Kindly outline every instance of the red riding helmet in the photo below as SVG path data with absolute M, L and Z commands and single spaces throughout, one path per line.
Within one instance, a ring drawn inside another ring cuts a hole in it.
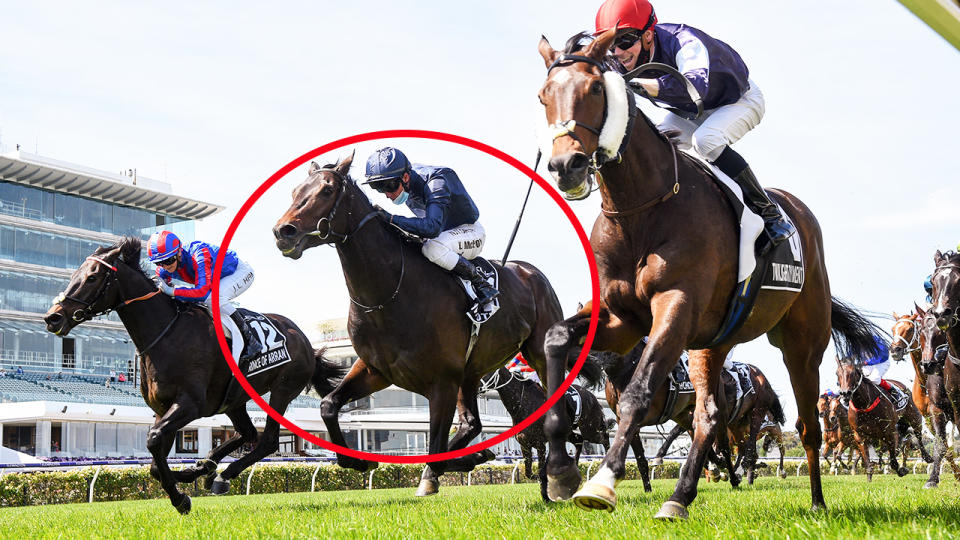
M 630 28 L 638 30 L 642 33 L 656 24 L 657 20 L 653 6 L 648 0 L 606 0 L 598 10 L 595 22 L 596 31 L 594 35 L 598 35 L 616 26 L 619 29 Z

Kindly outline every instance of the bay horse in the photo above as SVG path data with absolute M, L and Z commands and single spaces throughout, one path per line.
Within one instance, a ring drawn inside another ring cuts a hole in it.
M 922 349 L 920 365 L 925 377 L 925 390 L 933 405 L 943 411 L 943 417 L 934 419 L 932 429 L 935 441 L 934 450 L 934 466 L 929 479 L 925 487 L 937 487 L 939 480 L 940 461 L 945 457 L 951 465 L 955 478 L 960 482 L 960 471 L 954 462 L 956 449 L 947 447 L 947 422 L 953 422 L 954 426 L 960 425 L 960 416 L 957 411 L 960 406 L 960 368 L 958 359 L 949 342 L 950 330 L 949 316 L 937 315 L 938 304 L 936 302 L 929 312 L 918 307 Z M 950 282 L 942 276 L 951 270 L 947 261 L 943 270 L 938 269 L 934 286 L 935 298 L 941 301 L 940 310 L 946 303 L 943 285 Z M 942 257 L 938 251 L 937 256 Z
M 837 375 L 840 396 L 848 402 L 848 420 L 865 467 L 868 481 L 872 481 L 873 467 L 867 451 L 867 445 L 873 445 L 877 450 L 877 454 L 881 456 L 885 450 L 889 453 L 891 468 L 901 477 L 908 473 L 906 467 L 898 465 L 896 455 L 900 448 L 901 441 L 907 436 L 907 430 L 912 428 L 914 437 L 920 442 L 922 431 L 922 418 L 913 401 L 908 401 L 903 411 L 897 411 L 893 403 L 882 389 L 867 378 L 862 371 L 862 363 L 858 360 L 848 358 L 838 359 Z M 933 461 L 920 443 L 919 449 L 924 460 L 928 462 Z M 906 392 L 906 386 L 899 382 L 888 378 L 888 382 Z
M 838 396 L 824 393 L 819 397 L 817 405 L 818 413 L 823 423 L 824 442 L 822 456 L 832 470 L 839 466 L 846 468 L 852 467 L 854 463 L 852 456 L 853 451 L 857 446 L 847 416 L 847 408 Z M 842 456 L 845 449 L 848 453 L 848 464 L 844 464 Z M 834 463 L 829 459 L 834 456 Z
M 934 437 L 934 465 L 931 469 L 930 476 L 924 487 L 929 488 L 936 487 L 939 483 L 940 466 L 942 459 L 946 458 L 957 480 L 960 480 L 960 469 L 955 461 L 954 449 L 948 447 L 947 435 L 947 423 L 953 420 L 953 406 L 942 391 L 943 369 L 935 366 L 933 362 L 928 364 L 936 379 L 932 382 L 940 403 L 931 398 L 927 389 L 931 386 L 923 362 L 923 352 L 926 342 L 935 339 L 942 343 L 944 338 L 931 317 L 928 336 L 920 327 L 926 318 L 926 314 L 920 307 L 915 305 L 913 313 L 901 317 L 894 312 L 895 323 L 892 329 L 893 341 L 891 348 L 891 356 L 896 360 L 902 359 L 905 352 L 909 354 L 915 373 L 912 394 L 913 401 L 927 421 L 927 425 Z M 932 349 L 929 359 L 933 359 Z M 934 333 L 941 335 L 935 338 Z
M 579 42 L 584 33 L 570 39 L 564 51 L 555 51 L 544 37 L 537 46 L 549 73 L 538 94 L 554 136 L 548 167 L 560 190 L 575 198 L 590 194 L 590 175 L 600 176 L 601 211 L 590 236 L 598 267 L 601 297 L 596 304 L 599 322 L 592 348 L 624 354 L 646 335 L 650 341 L 620 398 L 618 431 L 599 471 L 575 494 L 581 480 L 579 471 L 561 450 L 569 423 L 565 410 L 555 406 L 544 424 L 551 439 L 548 467 L 549 495 L 554 500 L 573 498 L 581 508 L 614 510 L 616 503 L 615 484 L 624 477 L 626 452 L 681 350 L 690 349 L 690 369 L 696 391 L 695 432 L 687 467 L 657 517 L 665 519 L 684 518 L 696 495 L 700 469 L 721 425 L 722 403 L 717 391 L 723 360 L 732 347 L 767 333 L 768 340 L 782 351 L 797 402 L 798 427 L 807 457 L 813 511 L 825 509 L 818 462 L 821 437 L 816 408 L 819 385 L 818 367 L 832 333 L 844 355 L 876 354 L 873 338 L 882 331 L 852 309 L 831 297 L 820 229 L 811 211 L 795 197 L 781 190 L 769 191 L 797 227 L 803 251 L 805 282 L 801 291 L 761 290 L 743 326 L 714 345 L 738 281 L 738 223 L 730 203 L 705 168 L 683 153 L 640 111 L 634 112 L 623 78 L 603 63 L 617 32 L 611 28 L 583 47 Z M 585 309 L 550 329 L 546 340 L 548 393 L 557 389 L 563 378 L 563 370 L 589 330 L 591 313 Z
M 307 179 L 293 190 L 291 207 L 279 218 L 273 230 L 277 247 L 286 258 L 299 259 L 306 249 L 331 244 L 339 256 L 350 299 L 347 330 L 359 357 L 339 386 L 322 400 L 322 416 L 333 443 L 345 446 L 337 414 L 344 405 L 393 384 L 426 397 L 429 402 L 429 454 L 465 448 L 482 430 L 476 397 L 481 377 L 495 370 L 519 352 L 540 375 L 545 372 L 544 338 L 548 329 L 563 317 L 560 303 L 546 276 L 533 265 L 519 261 L 494 265 L 499 272 L 500 310 L 481 326 L 474 342 L 471 338 L 472 323 L 465 315 L 471 302 L 457 279 L 422 256 L 418 239 L 407 241 L 399 229 L 379 219 L 377 211 L 349 173 L 353 155 L 325 167 L 311 163 Z M 438 476 L 447 471 L 467 471 L 495 456 L 488 450 L 452 460 L 429 463 L 425 468 L 416 494 L 421 497 L 438 493 Z M 375 464 L 338 453 L 338 465 L 364 471 Z M 454 412 L 459 410 L 460 424 L 454 437 L 448 442 Z
M 605 451 L 609 449 L 608 423 L 601 405 L 590 389 L 599 385 L 602 380 L 602 373 L 591 364 L 585 364 L 578 376 L 589 379 L 587 387 L 575 384 L 571 386 L 579 395 L 581 402 L 581 413 L 574 425 L 574 431 L 569 434 L 568 441 L 575 446 L 574 460 L 578 462 L 585 442 L 602 445 Z M 502 366 L 492 374 L 482 379 L 481 391 L 497 391 L 502 403 L 515 424 L 525 420 L 547 401 L 547 396 L 540 384 L 529 379 L 524 379 Z M 544 417 L 538 420 L 516 435 L 524 460 L 526 477 L 532 478 L 533 449 L 537 451 L 538 468 L 541 496 L 545 503 L 551 502 L 547 495 L 546 462 L 546 449 L 547 439 L 543 429 Z
M 177 483 L 187 483 L 204 476 L 206 487 L 218 495 L 228 492 L 230 480 L 246 468 L 279 449 L 279 424 L 271 417 L 266 420 L 264 432 L 259 435 L 246 409 L 249 397 L 245 392 L 227 393 L 233 375 L 215 338 L 214 321 L 209 311 L 201 307 L 177 301 L 162 293 L 140 267 L 141 239 L 127 236 L 113 246 L 99 248 L 74 271 L 67 287 L 44 317 L 48 331 L 62 337 L 68 335 L 72 328 L 99 315 L 116 311 L 138 351 L 141 375 L 140 390 L 146 403 L 156 414 L 156 421 L 148 433 L 146 444 L 153 458 L 150 470 L 152 476 L 160 481 L 172 504 L 183 515 L 191 510 L 190 497 L 178 490 Z M 264 314 L 283 332 L 291 361 L 248 378 L 249 382 L 260 395 L 270 391 L 269 405 L 281 414 L 306 386 L 311 386 L 322 395 L 330 392 L 346 371 L 326 360 L 292 321 L 280 315 Z M 225 441 L 192 467 L 177 471 L 170 471 L 167 458 L 179 430 L 196 419 L 215 415 L 223 411 L 235 426 L 236 434 Z M 220 460 L 243 445 L 256 443 L 254 448 L 217 475 L 216 470 Z

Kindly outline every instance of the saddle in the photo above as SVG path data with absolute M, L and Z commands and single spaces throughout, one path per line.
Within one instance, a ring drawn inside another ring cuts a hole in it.
M 891 384 L 892 391 L 885 394 L 890 398 L 890 399 L 895 408 L 898 413 L 903 411 L 907 406 L 912 397 L 897 385 Z
M 500 306 L 499 301 L 499 296 L 481 307 L 477 302 L 477 295 L 472 283 L 468 280 L 457 277 L 463 287 L 468 297 L 473 300 L 472 304 L 466 314 L 473 323 L 478 326 L 484 323 L 498 311 Z M 471 260 L 472 263 L 483 271 L 486 275 L 486 281 L 495 289 L 499 290 L 499 276 L 497 270 L 490 262 L 483 258 L 478 256 Z
M 739 362 L 732 362 L 734 366 L 732 370 L 724 370 L 721 374 L 721 378 L 725 374 L 733 380 L 735 376 L 738 384 L 740 392 L 736 398 L 733 410 L 728 421 L 736 419 L 742 411 L 742 407 L 746 397 L 755 391 L 752 380 L 750 376 L 750 365 Z
M 669 389 L 667 398 L 663 410 L 657 419 L 655 424 L 661 424 L 669 420 L 680 394 L 687 394 L 695 392 L 689 373 L 688 360 L 687 352 L 683 352 L 680 358 L 668 376 Z
M 739 186 L 713 165 L 703 161 L 699 157 L 688 154 L 697 165 L 714 180 L 726 197 L 739 222 L 739 248 L 738 283 L 734 289 L 724 320 L 719 330 L 706 348 L 716 345 L 724 341 L 741 327 L 752 309 L 760 289 L 781 290 L 799 292 L 802 288 L 805 278 L 803 264 L 803 248 L 799 233 L 795 234 L 787 241 L 773 247 L 763 230 L 763 220 L 745 205 Z M 778 205 L 786 220 L 793 223 L 788 214 Z

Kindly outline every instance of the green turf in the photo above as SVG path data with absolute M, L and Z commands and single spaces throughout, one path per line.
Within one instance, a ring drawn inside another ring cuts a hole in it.
M 829 511 L 814 515 L 809 512 L 808 478 L 760 478 L 755 485 L 732 492 L 728 484 L 700 483 L 700 495 L 690 508 L 691 520 L 681 523 L 662 523 L 651 518 L 672 490 L 675 480 L 654 481 L 654 492 L 646 495 L 638 482 L 624 482 L 618 487 L 619 505 L 614 513 L 580 511 L 571 504 L 543 505 L 536 485 L 444 487 L 440 495 L 425 499 L 416 499 L 410 489 L 193 498 L 193 513 L 181 518 L 166 500 L 136 501 L 0 509 L 0 530 L 5 538 L 332 538 L 647 538 L 651 537 L 712 538 L 930 538 L 960 536 L 960 486 L 947 474 L 938 490 L 922 490 L 924 476 L 910 475 L 904 479 L 882 475 L 868 485 L 863 477 L 828 477 L 823 481 Z

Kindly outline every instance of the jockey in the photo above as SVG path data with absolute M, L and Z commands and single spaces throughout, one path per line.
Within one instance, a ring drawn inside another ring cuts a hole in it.
M 796 232 L 792 224 L 785 220 L 777 206 L 770 200 L 746 161 L 730 147 L 761 121 L 765 111 L 764 97 L 758 86 L 748 77 L 749 71 L 739 54 L 728 45 L 695 28 L 681 24 L 658 24 L 652 4 L 647 0 L 606 0 L 597 12 L 595 26 L 597 35 L 616 26 L 618 30 L 611 52 L 627 71 L 649 62 L 663 63 L 675 68 L 691 82 L 703 99 L 703 115 L 691 121 L 669 111 L 658 127 L 662 131 L 679 131 L 679 148 L 693 149 L 706 160 L 712 163 L 738 184 L 748 206 L 763 218 L 766 232 L 774 245 L 781 243 Z M 690 101 L 685 86 L 669 75 L 656 78 L 640 78 L 633 81 L 643 88 L 644 97 L 668 104 L 678 109 L 688 109 Z
M 925 299 L 926 303 L 925 309 L 929 309 L 933 302 L 932 295 L 933 290 L 932 287 L 932 274 L 927 276 L 924 282 L 923 286 L 926 293 Z M 957 248 L 960 249 L 960 246 Z
M 167 231 L 153 233 L 148 242 L 148 259 L 157 265 L 156 274 L 160 278 L 159 287 L 162 292 L 178 300 L 212 306 L 212 284 L 213 268 L 220 247 L 197 241 L 185 247 L 174 233 Z M 249 288 L 254 279 L 253 269 L 233 252 L 227 250 L 221 270 L 220 289 L 220 300 L 221 322 L 232 336 L 242 336 L 242 339 L 233 339 L 233 358 L 238 361 L 245 341 L 255 351 L 261 346 L 258 336 L 244 321 L 231 301 Z M 193 287 L 173 287 L 172 278 L 194 285 Z
M 413 211 L 415 217 L 394 215 L 380 209 L 381 217 L 402 230 L 425 239 L 422 249 L 423 255 L 433 263 L 472 283 L 477 294 L 480 307 L 493 299 L 500 293 L 488 283 L 486 273 L 470 261 L 481 253 L 485 237 L 484 228 L 478 223 L 479 211 L 455 172 L 451 168 L 412 164 L 402 152 L 394 148 L 387 147 L 376 151 L 367 160 L 365 174 L 368 185 L 398 205 L 405 204 Z
M 532 380 L 538 384 L 542 384 L 540 378 L 536 372 L 526 361 L 522 354 L 523 353 L 518 353 L 505 367 L 510 371 L 521 375 L 527 379 Z
M 881 377 L 888 371 L 890 364 L 889 344 L 880 337 L 874 337 L 881 353 L 864 361 L 862 372 L 866 378 L 886 391 L 895 400 L 900 396 L 897 388 Z
M 728 353 L 724 360 L 723 367 L 729 374 L 732 378 L 736 389 L 736 399 L 740 399 L 743 394 L 743 389 L 741 388 L 739 375 L 733 362 L 732 358 L 735 347 L 735 345 Z

